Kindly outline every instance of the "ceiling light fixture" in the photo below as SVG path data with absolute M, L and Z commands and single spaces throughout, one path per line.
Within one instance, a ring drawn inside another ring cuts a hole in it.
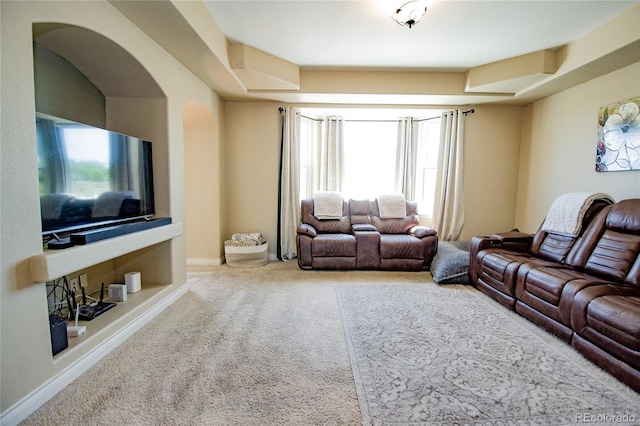
M 407 26 L 410 28 L 421 20 L 427 10 L 426 3 L 422 0 L 411 0 L 398 8 L 392 16 L 393 20 L 402 26 Z

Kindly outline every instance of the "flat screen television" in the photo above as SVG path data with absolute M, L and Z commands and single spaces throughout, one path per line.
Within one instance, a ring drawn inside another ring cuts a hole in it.
M 152 156 L 152 143 L 135 137 L 48 115 L 36 113 L 36 122 L 39 186 L 43 239 L 47 240 L 58 236 L 63 237 L 73 232 L 149 218 L 155 214 Z

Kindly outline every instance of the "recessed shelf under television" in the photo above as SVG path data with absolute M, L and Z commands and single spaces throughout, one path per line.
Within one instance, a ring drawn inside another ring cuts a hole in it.
M 171 218 L 155 217 L 152 146 L 150 141 L 48 115 L 36 113 L 36 122 L 41 216 L 42 220 L 43 253 L 30 258 L 33 282 L 47 282 L 67 274 L 182 235 L 182 223 L 172 223 Z
M 101 331 L 109 327 L 115 329 L 119 329 L 128 325 L 141 313 L 157 303 L 171 291 L 166 285 L 156 285 L 145 283 L 145 285 L 140 291 L 128 295 L 126 302 L 119 302 L 115 308 L 98 317 L 91 321 L 81 321 L 80 324 L 86 327 L 86 332 L 81 336 L 68 338 L 68 349 L 63 351 L 56 356 L 56 358 L 72 357 L 75 356 L 75 348 L 83 348 L 85 341 L 87 343 L 98 336 Z
M 31 269 L 33 282 L 47 282 L 76 271 L 113 259 L 131 252 L 169 240 L 182 235 L 183 231 L 183 223 L 171 223 L 171 224 L 103 240 L 89 244 L 76 246 L 61 250 L 47 250 L 42 253 L 31 257 Z

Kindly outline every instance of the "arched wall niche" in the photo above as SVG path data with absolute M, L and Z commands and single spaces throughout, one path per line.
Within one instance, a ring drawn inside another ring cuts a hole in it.
M 81 72 L 103 93 L 106 98 L 164 98 L 165 94 L 151 75 L 138 60 L 125 49 L 110 39 L 92 30 L 74 25 L 47 22 L 33 24 L 33 38 L 35 42 L 49 49 L 64 58 Z
M 220 229 L 221 217 L 220 204 L 220 180 L 221 176 L 220 133 L 219 126 L 214 115 L 202 102 L 191 100 L 183 106 L 185 165 L 185 217 L 186 249 L 188 262 L 192 264 L 221 264 L 222 250 L 222 245 Z
M 89 124 L 153 141 L 153 153 L 156 214 L 171 217 L 170 199 L 165 188 L 170 188 L 168 132 L 168 98 L 154 78 L 136 58 L 118 43 L 103 35 L 84 27 L 54 22 L 32 23 L 32 32 L 34 44 L 34 69 L 36 92 L 36 108 L 45 113 Z M 40 99 L 41 94 L 46 95 L 46 99 Z

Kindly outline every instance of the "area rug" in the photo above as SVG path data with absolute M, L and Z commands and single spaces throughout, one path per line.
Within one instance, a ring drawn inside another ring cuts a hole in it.
M 558 425 L 582 423 L 613 424 L 637 424 L 640 420 L 640 396 L 586 360 L 568 345 L 473 289 L 465 286 L 439 286 L 433 283 L 417 284 L 373 284 L 369 286 L 337 285 L 337 292 L 364 425 Z

